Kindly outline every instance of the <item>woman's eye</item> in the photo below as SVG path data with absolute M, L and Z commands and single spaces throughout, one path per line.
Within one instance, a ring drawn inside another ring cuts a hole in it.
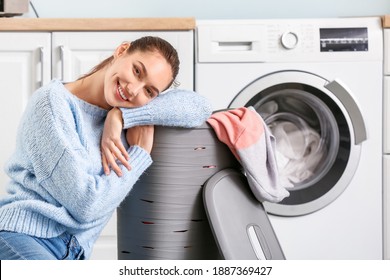
M 146 90 L 148 97 L 153 98 L 156 96 L 155 92 L 154 91 L 150 89 L 146 89 Z
M 139 76 L 141 73 L 141 71 L 136 67 L 134 67 L 134 71 L 135 75 Z

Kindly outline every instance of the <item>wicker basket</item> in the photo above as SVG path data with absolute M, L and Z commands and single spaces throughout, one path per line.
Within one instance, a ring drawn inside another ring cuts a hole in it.
M 191 129 L 164 127 L 155 127 L 155 140 L 152 155 L 154 161 L 152 165 L 136 184 L 131 192 L 118 209 L 117 213 L 118 249 L 118 259 L 129 259 L 219 259 L 220 255 L 209 225 L 207 217 L 204 209 L 202 196 L 204 183 L 217 172 L 226 168 L 239 168 L 239 164 L 226 146 L 218 140 L 212 128 L 206 124 L 197 128 Z

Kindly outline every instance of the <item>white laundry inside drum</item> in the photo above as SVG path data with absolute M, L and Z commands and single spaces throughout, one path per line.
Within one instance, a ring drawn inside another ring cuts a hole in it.
M 276 154 L 280 175 L 282 180 L 287 180 L 294 184 L 294 190 L 301 189 L 312 185 L 320 180 L 327 173 L 334 162 L 337 154 L 339 141 L 339 134 L 336 122 L 330 110 L 319 98 L 304 91 L 293 89 L 286 89 L 272 93 L 257 103 L 255 107 L 265 120 L 276 140 Z
M 303 119 L 289 113 L 280 113 L 272 116 L 271 119 L 278 119 L 271 122 L 270 129 L 277 140 L 277 159 L 279 168 L 281 171 L 281 176 L 283 176 L 293 183 L 296 184 L 308 179 L 314 174 L 318 164 L 327 150 L 326 146 L 324 146 L 319 134 L 315 130 L 310 128 Z

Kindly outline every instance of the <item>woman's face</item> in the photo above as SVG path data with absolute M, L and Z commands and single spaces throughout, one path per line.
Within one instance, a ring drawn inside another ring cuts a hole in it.
M 135 107 L 139 107 L 145 105 L 156 97 L 162 91 L 166 89 L 172 80 L 172 70 L 170 65 L 162 55 L 158 52 L 146 52 L 136 51 L 130 54 L 127 53 L 128 44 L 123 44 L 117 48 L 114 54 L 114 60 L 105 73 L 104 84 L 104 95 L 107 103 L 113 107 L 124 107 L 128 108 Z

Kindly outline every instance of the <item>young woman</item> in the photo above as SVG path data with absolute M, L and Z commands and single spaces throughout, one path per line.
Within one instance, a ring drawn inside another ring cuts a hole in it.
M 209 103 L 201 96 L 191 91 L 179 90 L 167 90 L 174 82 L 179 69 L 179 61 L 176 50 L 167 42 L 157 37 L 144 37 L 129 43 L 121 44 L 110 57 L 95 67 L 92 72 L 71 83 L 64 84 L 58 80 L 54 80 L 34 93 L 26 109 L 19 128 L 16 149 L 5 169 L 11 180 L 7 187 L 8 195 L 0 199 L 0 259 L 89 259 L 95 241 L 115 210 L 141 175 L 153 163 L 150 154 L 153 143 L 153 125 L 192 127 L 202 124 L 211 114 Z

